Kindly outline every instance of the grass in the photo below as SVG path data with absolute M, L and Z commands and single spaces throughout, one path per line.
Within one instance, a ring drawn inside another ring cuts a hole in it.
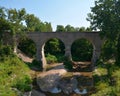
M 12 89 L 16 89 L 23 92 L 30 90 L 31 90 L 30 87 L 30 83 L 32 82 L 29 74 L 29 69 L 27 65 L 16 56 L 14 55 L 12 56 L 4 57 L 4 60 L 2 61 L 0 61 L 0 96 L 17 96 L 17 92 Z

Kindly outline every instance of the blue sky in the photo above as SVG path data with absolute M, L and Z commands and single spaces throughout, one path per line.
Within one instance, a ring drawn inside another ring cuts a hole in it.
M 51 22 L 53 28 L 55 31 L 56 25 L 62 25 L 67 26 L 65 25 L 69 24 L 75 27 L 83 27 L 81 26 L 88 27 L 90 25 L 88 21 L 86 21 L 87 14 L 90 13 L 90 7 L 94 6 L 94 1 L 96 0 L 0 0 L 0 6 L 8 8 L 14 8 L 18 9 L 25 8 L 28 14 L 29 13 L 35 14 L 35 16 L 39 17 L 41 21 L 46 22 L 44 21 Z

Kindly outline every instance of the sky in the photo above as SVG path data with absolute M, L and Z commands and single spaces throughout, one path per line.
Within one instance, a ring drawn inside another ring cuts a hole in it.
M 10 8 L 14 8 L 18 9 L 25 8 L 27 13 L 33 14 L 38 17 L 39 17 L 39 19 L 43 22 L 50 22 L 52 24 L 53 30 L 56 30 L 56 26 L 58 25 L 62 25 L 65 26 L 69 24 L 70 25 L 76 27 L 89 27 L 90 25 L 88 21 L 86 20 L 87 16 L 87 14 L 91 12 L 90 6 L 91 7 L 95 6 L 94 5 L 94 1 L 96 0 L 0 0 L 0 5 L 1 7 Z

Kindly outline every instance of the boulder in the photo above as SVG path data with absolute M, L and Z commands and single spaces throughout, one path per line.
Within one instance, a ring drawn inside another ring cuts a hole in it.
M 66 94 L 69 94 L 73 92 L 73 89 L 74 91 L 77 87 L 78 82 L 76 78 L 74 77 L 65 79 L 64 78 L 60 80 L 59 85 L 60 89 Z
M 57 88 L 60 78 L 61 78 L 59 74 L 49 74 L 51 75 L 47 75 L 43 77 L 38 77 L 37 80 L 37 84 L 42 91 L 47 92 L 51 92 L 51 90 L 54 90 L 52 89 Z

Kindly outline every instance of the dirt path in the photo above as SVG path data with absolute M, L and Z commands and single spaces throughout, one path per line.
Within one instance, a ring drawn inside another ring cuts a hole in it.
M 40 73 L 38 76 L 39 78 L 39 76 L 44 77 L 44 76 L 54 74 L 52 75 L 56 74 L 63 75 L 68 72 L 66 70 L 64 67 L 63 63 L 57 63 L 59 64 L 54 64 L 50 66 L 52 67 L 51 70 L 45 71 Z
M 25 62 L 30 62 L 31 63 L 33 59 L 34 58 L 31 58 L 26 55 L 18 49 L 17 50 L 17 56 L 23 60 Z

